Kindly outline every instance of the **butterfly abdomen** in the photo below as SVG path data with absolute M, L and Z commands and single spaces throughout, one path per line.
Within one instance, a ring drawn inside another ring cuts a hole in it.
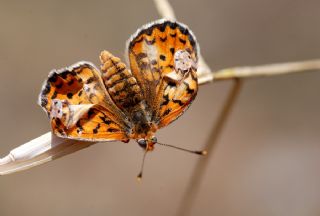
M 126 67 L 124 63 L 120 61 L 120 59 L 114 56 L 110 53 L 106 51 L 103 51 L 100 56 L 100 59 L 102 64 L 101 68 L 102 72 L 102 77 L 107 90 L 113 100 L 117 106 L 123 110 L 128 110 L 132 109 L 136 106 L 141 102 L 142 98 L 141 90 L 135 78 L 132 74 Z

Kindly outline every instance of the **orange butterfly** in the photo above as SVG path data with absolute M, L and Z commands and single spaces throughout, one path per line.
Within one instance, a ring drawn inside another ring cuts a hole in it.
M 130 65 L 130 69 L 118 58 L 105 50 L 100 54 L 101 65 L 101 72 L 90 62 L 79 62 L 62 70 L 53 70 L 44 84 L 39 97 L 39 103 L 47 113 L 50 119 L 53 133 L 59 137 L 90 141 L 112 141 L 116 140 L 127 142 L 131 139 L 135 139 L 145 152 L 152 151 L 156 143 L 163 145 L 157 141 L 155 134 L 157 130 L 168 125 L 182 115 L 190 105 L 197 95 L 198 87 L 196 70 L 197 71 L 198 54 L 199 48 L 192 32 L 183 24 L 166 20 L 159 20 L 141 27 L 127 42 L 127 54 Z M 199 154 L 205 154 L 205 151 L 189 151 Z M 167 145 L 174 148 L 178 147 Z

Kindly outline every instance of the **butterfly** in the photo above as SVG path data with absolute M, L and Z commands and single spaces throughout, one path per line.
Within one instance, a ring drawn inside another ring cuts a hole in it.
M 145 25 L 135 32 L 127 42 L 126 51 L 129 68 L 118 58 L 107 51 L 103 51 L 100 56 L 101 66 L 99 71 L 92 63 L 83 61 L 59 70 L 52 70 L 42 88 L 39 98 L 39 104 L 46 112 L 50 120 L 53 133 L 59 137 L 89 141 L 117 141 L 128 142 L 133 138 L 147 152 L 152 151 L 158 142 L 155 135 L 158 130 L 170 124 L 184 113 L 196 97 L 198 90 L 197 74 L 199 46 L 193 33 L 187 26 L 181 23 L 162 19 Z M 193 151 L 199 154 L 205 153 L 200 151 Z

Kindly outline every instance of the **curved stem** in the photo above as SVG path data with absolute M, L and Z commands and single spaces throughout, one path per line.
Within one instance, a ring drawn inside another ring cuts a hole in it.
M 263 77 L 279 75 L 283 75 L 297 73 L 307 72 L 320 70 L 320 59 L 316 59 L 314 60 L 301 61 L 295 62 L 279 63 L 271 64 L 256 66 L 251 66 L 235 67 L 222 69 L 214 72 L 205 73 L 201 76 L 199 74 L 199 84 L 205 84 L 213 81 L 213 80 L 217 81 L 226 80 L 237 78 L 248 78 Z
M 215 124 L 207 141 L 206 147 L 209 156 L 213 154 L 214 147 L 215 147 L 220 136 L 226 123 L 238 96 L 240 92 L 242 84 L 242 80 L 234 80 L 234 84 L 223 107 Z M 177 215 L 180 216 L 184 216 L 190 213 L 191 208 L 192 209 L 194 201 L 196 197 L 200 187 L 201 181 L 206 171 L 209 162 L 210 156 L 205 158 L 199 158 L 196 164 L 185 193 L 180 204 Z

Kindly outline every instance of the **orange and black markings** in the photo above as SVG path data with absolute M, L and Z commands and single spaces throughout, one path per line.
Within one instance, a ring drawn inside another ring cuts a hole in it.
M 117 140 L 126 142 L 130 139 L 141 139 L 152 140 L 157 130 L 171 123 L 184 113 L 196 97 L 198 89 L 197 75 L 198 49 L 196 40 L 191 31 L 185 25 L 175 22 L 161 20 L 145 26 L 137 31 L 128 42 L 127 53 L 130 65 L 128 67 L 118 58 L 107 51 L 103 51 L 100 56 L 101 66 L 101 71 L 89 62 L 81 62 L 61 70 L 53 70 L 46 81 L 39 96 L 39 102 L 49 116 L 53 132 L 58 136 L 81 140 L 98 141 L 106 141 Z

